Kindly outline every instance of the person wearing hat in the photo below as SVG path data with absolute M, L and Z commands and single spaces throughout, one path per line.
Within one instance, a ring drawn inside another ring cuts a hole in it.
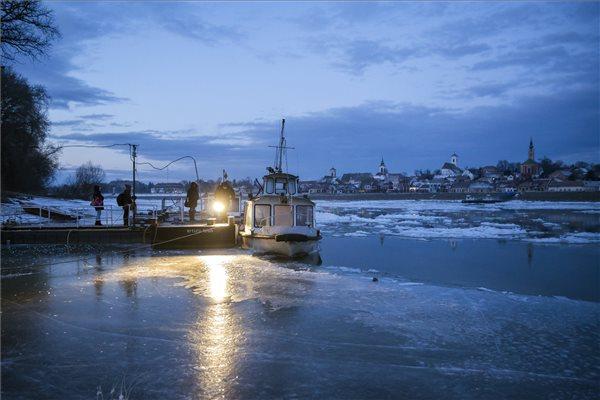
M 131 185 L 125 185 L 124 191 L 118 195 L 116 200 L 118 205 L 123 208 L 123 218 L 124 226 L 127 227 L 129 226 L 129 211 L 132 206 L 133 202 L 131 195 Z

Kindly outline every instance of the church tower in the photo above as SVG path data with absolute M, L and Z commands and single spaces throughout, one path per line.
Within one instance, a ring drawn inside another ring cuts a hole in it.
M 336 178 L 336 174 L 337 172 L 335 168 L 333 166 L 330 170 L 330 177 L 332 178 Z
M 530 143 L 528 153 L 528 159 L 533 160 L 535 160 L 534 146 L 532 140 L 532 138 L 530 138 Z
M 387 168 L 384 162 L 383 157 L 382 157 L 379 169 L 379 173 L 382 175 L 387 175 L 388 171 L 387 172 Z
M 453 153 L 451 157 L 451 162 L 453 165 L 458 167 L 458 155 L 455 153 Z

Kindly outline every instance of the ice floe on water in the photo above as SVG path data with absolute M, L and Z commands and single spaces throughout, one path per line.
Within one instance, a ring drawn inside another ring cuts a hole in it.
M 379 201 L 317 201 L 316 220 L 324 233 L 335 236 L 362 237 L 376 234 L 391 235 L 412 238 L 470 238 L 530 240 L 542 243 L 564 243 L 583 244 L 600 242 L 600 204 L 592 202 L 548 202 L 514 201 L 485 205 L 464 204 L 459 201 L 401 200 L 383 200 Z
M 318 204 L 324 207 L 349 208 L 351 209 L 360 208 L 392 209 L 401 208 L 401 209 L 418 211 L 423 210 L 463 211 L 468 210 L 484 210 L 488 211 L 507 210 L 575 210 L 600 212 L 600 205 L 596 202 L 564 202 L 542 201 L 530 201 L 514 200 L 505 202 L 490 204 L 467 204 L 457 200 L 370 200 L 344 201 L 332 200 L 326 201 L 318 200 Z
M 529 238 L 526 240 L 539 243 L 568 243 L 577 244 L 596 243 L 600 243 L 600 233 L 582 232 L 575 232 L 577 233 L 566 234 L 556 237 L 545 237 Z

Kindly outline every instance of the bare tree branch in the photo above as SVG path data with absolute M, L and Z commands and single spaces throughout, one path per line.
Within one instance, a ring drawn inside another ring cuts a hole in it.
M 55 25 L 52 11 L 46 8 L 37 0 L 2 0 L 0 20 L 1 33 L 0 40 L 3 60 L 10 62 L 14 61 L 17 56 L 25 56 L 33 59 L 37 59 L 41 56 L 45 55 L 53 40 L 61 35 Z

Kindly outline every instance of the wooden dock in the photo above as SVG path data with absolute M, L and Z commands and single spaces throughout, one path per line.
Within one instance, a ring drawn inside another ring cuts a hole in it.
M 55 227 L 3 228 L 0 235 L 2 245 L 43 244 L 98 244 L 102 245 L 125 244 L 147 244 L 156 249 L 172 249 L 176 248 L 199 249 L 235 247 L 237 240 L 237 228 L 235 224 L 223 224 L 205 225 L 196 224 L 194 225 L 164 225 L 130 228 L 102 227 Z

